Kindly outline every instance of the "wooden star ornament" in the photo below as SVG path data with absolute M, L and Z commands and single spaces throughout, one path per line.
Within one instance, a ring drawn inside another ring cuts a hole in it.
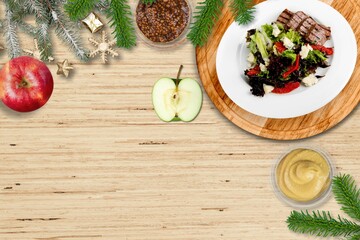
M 68 75 L 69 77 L 70 71 L 74 69 L 70 62 L 67 59 L 62 62 L 58 62 L 57 64 L 58 68 L 57 75 L 64 75 L 67 79 Z

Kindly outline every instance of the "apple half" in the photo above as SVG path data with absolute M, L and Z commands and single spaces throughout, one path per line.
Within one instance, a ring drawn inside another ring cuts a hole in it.
M 201 88 L 199 84 L 196 80 L 189 78 L 181 79 L 177 78 L 178 79 L 166 78 L 162 78 L 158 80 L 155 84 L 153 88 L 152 97 L 153 104 L 155 111 L 160 119 L 166 122 L 179 121 L 189 122 L 194 120 L 200 112 L 202 105 L 203 97 Z M 178 76 L 180 75 L 181 67 Z

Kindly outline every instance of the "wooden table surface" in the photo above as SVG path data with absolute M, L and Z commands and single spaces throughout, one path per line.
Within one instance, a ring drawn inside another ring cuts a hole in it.
M 291 233 L 284 222 L 292 209 L 277 199 L 273 191 L 270 178 L 273 163 L 287 148 L 299 145 L 319 146 L 330 153 L 338 171 L 352 174 L 360 185 L 360 112 L 358 108 L 340 124 L 326 133 L 306 140 L 282 142 L 263 139 L 245 132 L 228 121 L 216 110 L 210 100 L 205 95 L 203 108 L 198 118 L 193 123 L 162 123 L 152 109 L 151 92 L 154 82 L 162 76 L 175 77 L 180 64 L 184 64 L 183 76 L 198 79 L 194 49 L 189 42 L 177 49 L 159 50 L 151 48 L 140 41 L 133 51 L 118 50 L 121 56 L 105 67 L 97 57 L 91 64 L 80 63 L 55 37 L 57 62 L 68 58 L 76 68 L 69 80 L 56 75 L 56 63 L 49 64 L 55 78 L 55 88 L 52 98 L 44 108 L 33 113 L 19 115 L 0 106 L 0 240 L 78 240 L 104 239 L 109 240 L 130 239 L 165 240 L 212 239 L 312 239 L 308 237 Z M 321 209 L 330 210 L 335 214 L 341 211 L 332 197 Z M 22 35 L 23 47 L 32 48 L 32 38 Z M 85 29 L 81 29 L 84 41 L 87 47 L 92 47 L 86 38 L 92 35 Z M 1 66 L 8 60 L 4 53 L 1 58 Z

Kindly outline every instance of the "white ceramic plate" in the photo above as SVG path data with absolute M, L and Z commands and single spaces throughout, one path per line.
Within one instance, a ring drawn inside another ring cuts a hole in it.
M 357 54 L 357 48 L 355 36 L 350 26 L 343 16 L 330 6 L 322 2 L 315 0 L 269 0 L 256 6 L 255 20 L 250 24 L 246 26 L 240 26 L 235 22 L 228 28 L 221 41 L 218 49 L 216 61 L 216 69 L 221 86 L 232 101 L 245 110 L 256 115 L 269 118 L 291 118 L 301 116 L 312 112 L 324 106 L 336 97 L 346 85 L 350 78 L 355 66 Z M 311 87 L 301 87 L 288 94 L 267 94 L 263 97 L 257 97 L 252 95 L 250 91 L 251 88 L 243 72 L 249 67 L 246 59 L 249 52 L 246 46 L 246 34 L 249 29 L 257 28 L 266 23 L 270 23 L 275 22 L 280 13 L 286 8 L 292 11 L 303 11 L 314 18 L 317 21 L 327 26 L 331 27 L 332 33 L 331 39 L 325 43 L 326 46 L 334 46 L 334 55 L 329 59 L 330 67 L 326 69 L 319 69 L 318 74 L 325 74 L 325 77 L 319 80 L 318 84 Z

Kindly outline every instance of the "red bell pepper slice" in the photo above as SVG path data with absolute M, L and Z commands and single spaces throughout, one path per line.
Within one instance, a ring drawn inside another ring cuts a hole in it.
M 300 55 L 298 55 L 296 56 L 296 60 L 294 64 L 295 65 L 290 66 L 286 72 L 282 75 L 285 80 L 289 75 L 290 77 L 290 74 L 299 69 L 300 65 Z
M 322 52 L 327 55 L 333 55 L 334 51 L 333 48 L 328 48 L 324 46 L 320 45 L 311 45 L 311 46 L 314 50 L 318 50 Z
M 247 76 L 251 76 L 258 75 L 261 71 L 259 65 L 257 65 L 253 68 L 248 70 L 246 73 Z
M 282 42 L 276 42 L 273 44 L 275 44 L 277 51 L 281 54 L 282 53 L 287 49 Z
M 298 88 L 299 86 L 300 88 L 300 83 L 298 82 L 288 82 L 290 83 L 286 83 L 284 88 L 274 88 L 272 92 L 278 94 L 283 94 L 288 93 Z

